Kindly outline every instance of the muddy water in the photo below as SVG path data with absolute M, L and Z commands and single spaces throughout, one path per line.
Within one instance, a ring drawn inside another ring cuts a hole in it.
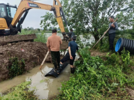
M 34 94 L 41 100 L 44 99 L 50 100 L 49 99 L 58 95 L 59 93 L 58 87 L 59 88 L 60 88 L 62 83 L 63 82 L 69 80 L 70 74 L 70 68 L 69 64 L 66 68 L 61 74 L 58 78 L 48 77 L 44 77 L 44 75 L 50 71 L 52 69 L 53 65 L 51 64 L 45 64 L 43 69 L 41 70 L 43 71 L 39 71 L 39 67 L 34 68 L 28 73 L 24 75 L 18 76 L 15 78 L 11 80 L 3 81 L 5 82 L 0 83 L 0 91 L 1 93 L 5 92 L 11 88 L 20 84 L 25 81 L 27 81 L 31 80 L 30 90 L 36 89 L 35 90 Z
M 65 81 L 69 80 L 70 74 L 70 66 L 68 65 L 61 74 L 58 78 L 48 77 L 44 77 L 44 75 L 50 71 L 54 65 L 46 63 L 48 64 L 45 64 L 43 69 L 40 72 L 39 67 L 36 67 L 31 70 L 30 71 L 30 72 L 25 74 L 25 75 L 18 76 L 10 80 L 5 81 L 0 83 L 0 93 L 3 93 L 7 91 L 13 87 L 14 87 L 22 83 L 23 82 L 31 80 L 30 90 L 36 89 L 35 90 L 34 94 L 40 99 L 40 100 L 45 99 L 49 100 L 50 99 L 53 97 L 57 96 L 59 93 L 58 87 L 59 88 L 61 87 L 61 83 Z M 83 44 L 90 43 L 95 40 L 93 38 L 92 36 L 90 40 L 86 39 L 81 35 L 80 34 L 81 42 L 82 40 Z M 46 33 L 45 37 L 49 37 L 52 33 Z M 62 34 L 58 33 L 58 37 L 59 35 L 63 39 Z M 77 54 L 76 59 L 78 59 L 79 58 Z
M 45 68 L 41 71 L 43 72 L 41 73 L 41 72 L 39 72 L 35 75 L 31 76 L 33 77 L 27 78 L 27 80 L 31 79 L 32 80 L 32 84 L 30 86 L 31 91 L 32 89 L 36 89 L 35 94 L 39 99 L 49 99 L 58 95 L 59 93 L 58 87 L 59 88 L 61 87 L 61 83 L 65 81 L 69 80 L 70 74 L 70 66 L 67 66 L 67 67 L 58 78 L 46 77 L 44 77 L 44 74 L 41 74 L 43 73 L 45 73 L 45 74 L 51 70 L 53 66 L 52 64 L 47 65 L 49 66 L 43 67 Z

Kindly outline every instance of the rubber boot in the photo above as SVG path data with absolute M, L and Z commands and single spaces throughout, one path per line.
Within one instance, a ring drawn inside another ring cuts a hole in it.
M 57 74 L 60 74 L 60 69 L 58 69 L 57 72 Z
M 73 74 L 75 72 L 75 68 L 73 68 Z
M 71 68 L 71 73 L 74 74 L 74 68 Z
M 59 69 L 62 69 L 62 65 L 64 64 L 60 64 L 59 67 Z
M 57 72 L 57 66 L 54 66 L 54 72 Z

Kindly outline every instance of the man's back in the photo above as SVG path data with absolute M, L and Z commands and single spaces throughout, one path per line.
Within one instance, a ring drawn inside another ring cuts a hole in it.
M 59 51 L 60 50 L 60 46 L 62 42 L 61 38 L 55 34 L 52 34 L 48 39 L 47 44 L 49 48 L 50 46 L 50 50 L 53 51 Z
M 68 45 L 71 49 L 71 53 L 73 57 L 74 56 L 76 52 L 77 49 L 78 51 L 78 46 L 76 42 L 75 41 L 71 41 L 71 43 L 70 41 Z

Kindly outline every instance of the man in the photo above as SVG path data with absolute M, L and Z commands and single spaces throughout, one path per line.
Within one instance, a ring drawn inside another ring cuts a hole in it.
M 109 19 L 110 23 L 109 26 L 110 28 L 108 32 L 109 34 L 109 48 L 110 52 L 114 50 L 114 49 L 113 45 L 116 32 L 117 29 L 118 31 L 118 26 L 117 22 L 113 23 L 114 21 L 114 17 L 112 15 Z
M 75 59 L 76 54 L 75 56 L 76 51 L 78 51 L 78 46 L 75 41 L 76 40 L 76 36 L 74 36 L 73 35 L 72 40 L 73 41 L 69 42 L 68 47 L 69 52 L 64 56 L 60 63 L 60 67 L 61 67 L 63 63 L 69 60 L 70 60 L 71 72 L 72 73 L 74 73 L 75 69 L 73 65 L 73 63 Z
M 74 34 L 73 29 L 70 29 L 71 33 L 71 39 L 74 35 L 75 37 L 75 32 Z
M 58 70 L 60 63 L 60 51 L 59 53 L 60 49 L 60 45 L 62 44 L 62 41 L 60 37 L 58 36 L 57 35 L 57 30 L 55 29 L 52 30 L 52 35 L 48 38 L 47 43 L 48 50 L 51 51 L 52 62 L 53 62 L 55 68 L 55 72 L 59 73 L 58 72 Z

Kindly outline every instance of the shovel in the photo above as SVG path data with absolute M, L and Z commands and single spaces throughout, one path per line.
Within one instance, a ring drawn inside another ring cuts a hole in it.
M 41 64 L 40 69 L 41 70 L 43 65 L 46 60 L 47 57 L 49 53 L 49 51 L 47 51 L 47 53 L 44 59 Z
M 109 27 L 104 33 L 102 36 L 96 43 L 93 47 L 92 50 L 99 42 L 105 35 L 109 30 L 111 28 Z M 113 25 L 117 20 L 117 19 L 112 23 Z

